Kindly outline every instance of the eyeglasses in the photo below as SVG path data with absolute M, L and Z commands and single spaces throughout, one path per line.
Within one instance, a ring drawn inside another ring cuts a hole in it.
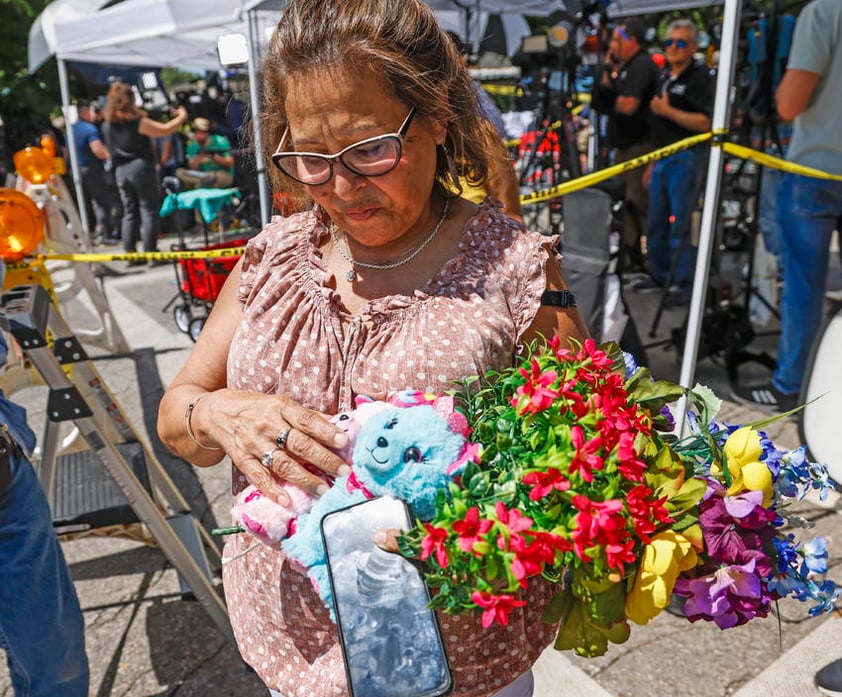
M 306 152 L 284 152 L 282 148 L 288 136 L 289 128 L 285 130 L 277 149 L 271 158 L 274 165 L 286 175 L 303 184 L 310 186 L 316 186 L 326 183 L 332 178 L 334 162 L 339 161 L 350 171 L 360 176 L 373 177 L 385 175 L 396 167 L 402 155 L 402 145 L 409 128 L 415 112 L 414 106 L 396 132 L 373 137 L 355 143 L 332 155 Z
M 677 48 L 682 49 L 686 48 L 689 44 L 687 40 L 681 39 L 666 39 L 663 43 L 664 48 L 669 48 L 673 46 L 673 45 Z

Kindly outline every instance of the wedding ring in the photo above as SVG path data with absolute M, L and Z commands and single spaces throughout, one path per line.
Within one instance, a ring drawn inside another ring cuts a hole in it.
M 283 431 L 275 438 L 275 442 L 278 447 L 282 450 L 286 448 L 287 441 L 292 430 L 293 430 L 291 426 Z
M 279 452 L 279 448 L 274 448 L 271 450 L 265 451 L 260 461 L 262 465 L 268 469 L 272 469 L 271 468 L 275 452 Z

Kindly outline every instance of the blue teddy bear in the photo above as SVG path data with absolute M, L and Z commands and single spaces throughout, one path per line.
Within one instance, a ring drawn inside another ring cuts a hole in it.
M 367 421 L 358 434 L 353 451 L 353 468 L 351 474 L 336 479 L 332 487 L 314 503 L 310 511 L 300 516 L 294 533 L 282 542 L 281 547 L 291 559 L 307 567 L 307 572 L 334 619 L 333 603 L 320 527 L 322 518 L 329 513 L 375 497 L 388 495 L 406 502 L 415 516 L 421 519 L 431 519 L 435 512 L 435 502 L 439 491 L 446 490 L 449 481 L 461 471 L 468 459 L 476 458 L 478 447 L 467 441 L 468 428 L 463 416 L 452 410 L 452 400 L 447 411 L 428 404 L 406 407 L 389 406 L 378 412 Z

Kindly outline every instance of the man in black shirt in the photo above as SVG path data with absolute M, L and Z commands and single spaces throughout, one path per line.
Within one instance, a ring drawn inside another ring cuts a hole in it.
M 651 163 L 644 175 L 644 181 L 649 187 L 649 203 L 647 237 L 649 266 L 653 281 L 647 287 L 657 289 L 669 286 L 665 306 L 678 307 L 689 302 L 695 262 L 695 252 L 690 238 L 692 214 L 696 207 L 705 168 L 706 147 L 697 146 Z M 710 130 L 714 96 L 713 81 L 707 68 L 693 60 L 697 45 L 697 29 L 690 20 L 675 20 L 669 26 L 664 46 L 668 66 L 661 75 L 659 89 L 650 104 L 652 115 L 652 143 L 655 148 L 663 147 L 685 138 Z M 638 290 L 646 290 L 646 283 L 637 285 Z
M 616 25 L 612 34 L 607 62 L 603 67 L 594 96 L 594 107 L 598 112 L 608 115 L 607 146 L 615 150 L 615 162 L 622 162 L 639 156 L 651 150 L 649 135 L 650 123 L 649 103 L 655 92 L 658 71 L 645 46 L 646 26 L 640 19 L 632 18 Z M 630 267 L 643 268 L 644 261 L 641 246 L 641 238 L 646 234 L 648 194 L 642 183 L 643 168 L 637 168 L 624 174 L 625 194 L 623 233 L 624 252 Z

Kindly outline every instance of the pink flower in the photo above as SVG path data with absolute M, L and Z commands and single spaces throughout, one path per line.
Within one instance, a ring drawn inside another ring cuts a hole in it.
M 479 509 L 475 506 L 468 509 L 463 520 L 454 522 L 452 526 L 458 537 L 457 543 L 462 550 L 466 552 L 472 551 L 473 545 L 480 540 L 479 536 L 487 533 L 493 524 L 491 520 L 480 520 L 479 515 Z
M 530 500 L 536 501 L 547 496 L 552 490 L 561 491 L 565 491 L 570 489 L 571 485 L 570 481 L 563 476 L 558 468 L 550 467 L 544 472 L 537 471 L 526 474 L 523 478 L 523 482 L 528 485 L 532 485 L 529 495 Z
M 533 522 L 531 518 L 524 516 L 516 508 L 508 509 L 502 501 L 498 501 L 495 507 L 495 512 L 498 520 L 507 528 L 510 533 L 516 534 L 527 530 L 532 526 Z
M 508 594 L 494 595 L 490 593 L 482 591 L 475 591 L 471 597 L 473 602 L 480 608 L 484 608 L 481 621 L 483 628 L 487 628 L 492 625 L 495 621 L 502 626 L 508 626 L 508 617 L 511 611 L 518 607 L 526 606 L 526 601 L 514 599 L 514 596 Z
M 434 555 L 437 563 L 443 569 L 447 567 L 449 562 L 445 546 L 448 535 L 447 530 L 424 523 L 424 526 L 428 534 L 421 540 L 421 552 L 420 556 L 421 560 L 425 560 L 432 555 Z
M 624 544 L 628 535 L 625 530 L 625 519 L 620 513 L 623 507 L 623 502 L 619 500 L 611 500 L 604 502 L 593 501 L 582 495 L 575 495 L 572 500 L 573 506 L 580 511 L 575 517 L 575 527 L 571 534 L 576 555 L 585 562 L 593 561 L 585 550 L 596 545 L 619 544 Z

